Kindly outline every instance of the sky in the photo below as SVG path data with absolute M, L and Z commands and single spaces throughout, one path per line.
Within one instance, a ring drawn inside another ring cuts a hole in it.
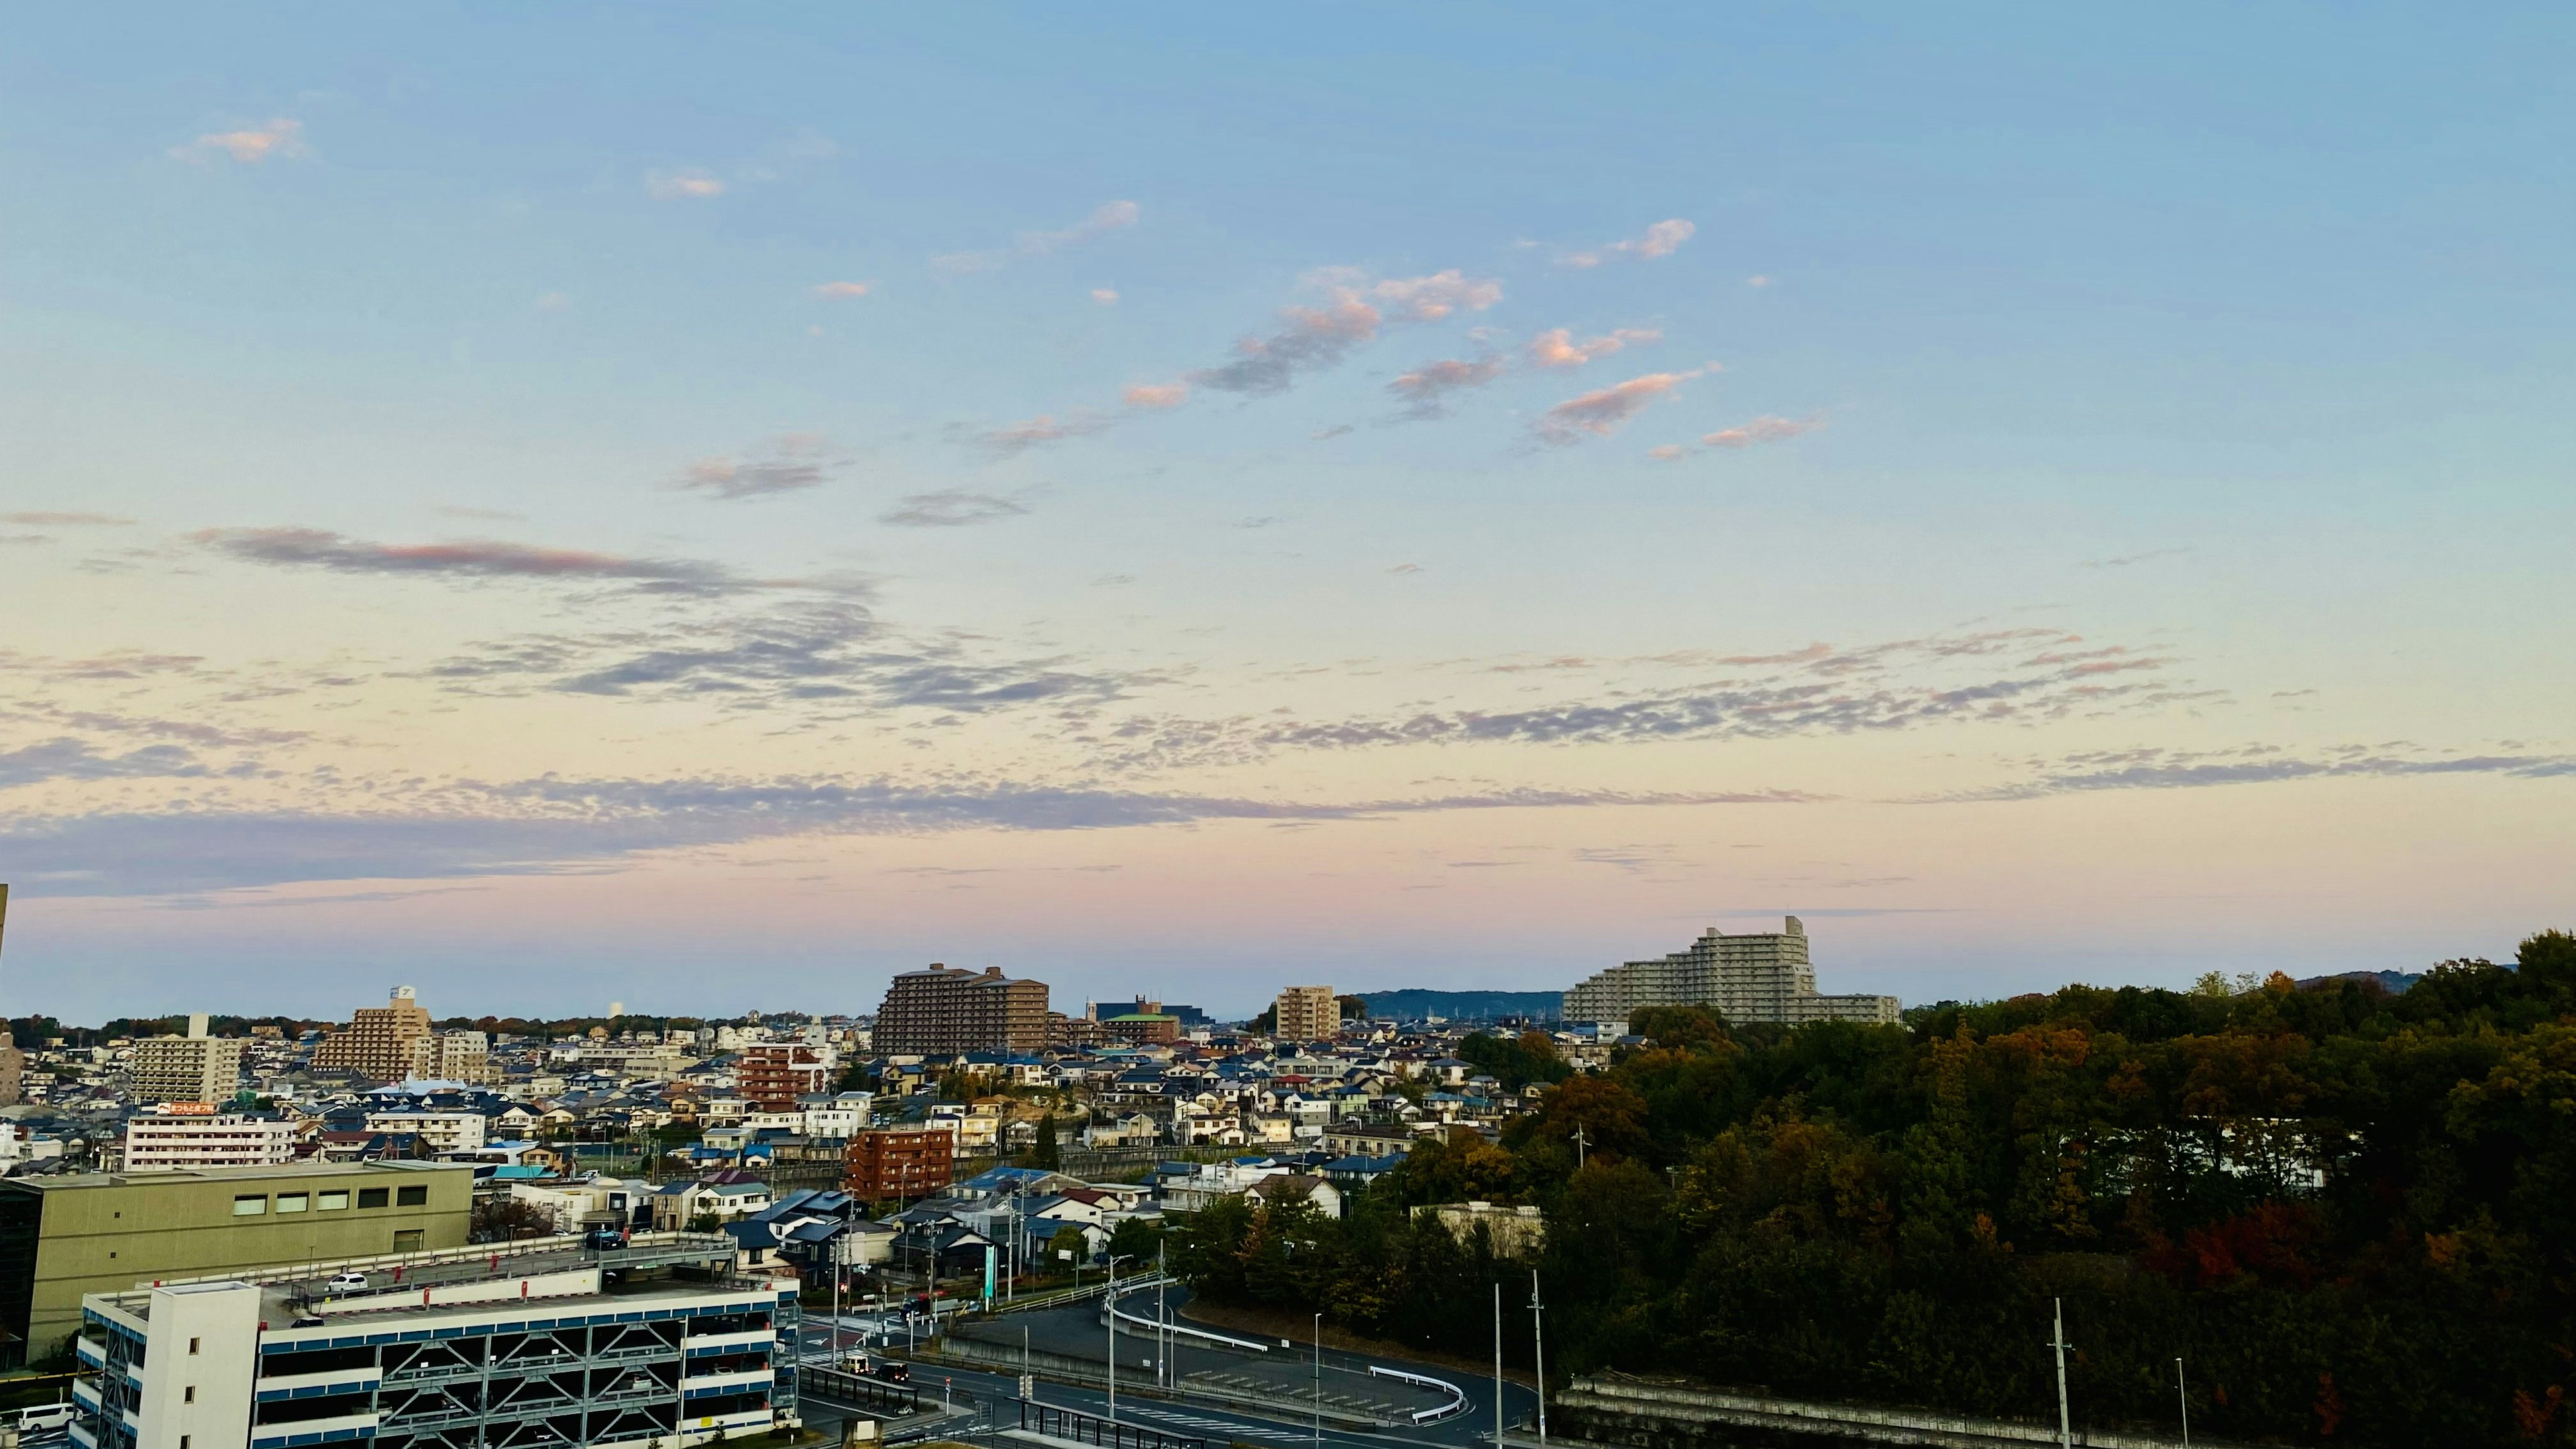
M 0 1008 L 81 1020 L 186 1009 L 341 1016 L 407 982 L 438 1015 L 870 1010 L 890 973 L 936 960 L 1045 979 L 1060 1010 L 1139 994 L 1247 1015 L 1283 985 L 1560 989 L 1607 965 L 1802 916 L 1824 988 L 1929 1001 L 2248 971 L 2414 970 L 2576 922 L 2576 583 L 2576 251 L 2576 14 L 2561 6 L 763 6 L 54 7 L 18 17 L 0 70 L 0 873 L 12 885 Z

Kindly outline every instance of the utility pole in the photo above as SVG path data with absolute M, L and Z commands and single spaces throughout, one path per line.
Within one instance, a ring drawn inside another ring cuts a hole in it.
M 1576 1130 L 1572 1135 L 1572 1139 L 1577 1146 L 1578 1158 L 1578 1172 L 1584 1166 L 1585 1150 L 1588 1140 L 1583 1126 L 1579 1123 Z
M 2071 1449 L 2071 1424 L 2068 1405 L 2065 1352 L 2069 1345 L 2064 1341 L 2063 1330 L 2062 1298 L 2053 1299 L 2054 1319 L 2051 1346 L 2055 1352 L 2061 1437 L 2061 1449 Z
M 1496 1398 L 1494 1440 L 1497 1449 L 1503 1449 L 1504 1421 L 1501 1294 L 1498 1280 L 1494 1287 L 1494 1387 Z
M 1167 1298 L 1168 1280 L 1165 1244 L 1157 1239 L 1157 1381 L 1162 1387 L 1170 1388 L 1177 1383 L 1170 1369 L 1172 1338 Z
M 2189 1449 L 2188 1399 L 2184 1373 L 2184 1360 L 2178 1356 L 2175 1360 L 2177 1373 L 2177 1391 L 2181 1415 L 2182 1449 Z
M 1108 1345 L 1109 1350 L 1107 1366 L 1108 1394 L 1108 1419 L 1115 1425 L 1115 1397 L 1116 1375 L 1115 1351 L 1117 1309 L 1115 1267 L 1126 1255 L 1113 1255 L 1108 1259 L 1106 1292 Z
M 1545 1392 L 1542 1309 L 1538 1271 L 1533 1269 L 1530 1307 L 1533 1316 L 1534 1358 L 1538 1397 L 1537 1420 L 1538 1437 L 1542 1446 L 1546 1444 Z

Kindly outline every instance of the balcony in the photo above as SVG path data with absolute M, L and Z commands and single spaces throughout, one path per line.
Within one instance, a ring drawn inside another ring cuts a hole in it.
M 723 1349 L 735 1349 L 772 1344 L 777 1336 L 775 1330 L 765 1327 L 737 1332 L 708 1334 L 688 1337 L 683 1342 L 690 1356 Z
M 355 1392 L 376 1388 L 382 1381 L 380 1370 L 373 1367 L 328 1370 L 302 1374 L 265 1376 L 255 1380 L 255 1398 L 263 1402 L 289 1397 L 309 1396 L 309 1391 Z M 308 1391 L 304 1396 L 295 1391 Z
M 689 1377 L 684 1383 L 685 1396 L 693 1398 L 718 1393 L 770 1386 L 774 1381 L 775 1371 L 767 1365 L 721 1373 Z
M 86 1337 L 76 1337 L 73 1344 L 76 1357 L 81 1364 L 94 1369 L 103 1368 L 105 1364 L 105 1346 L 103 1342 Z
M 102 1407 L 100 1395 L 93 1379 L 85 1377 L 76 1377 L 71 1383 L 71 1396 L 75 1404 L 88 1413 L 97 1413 Z

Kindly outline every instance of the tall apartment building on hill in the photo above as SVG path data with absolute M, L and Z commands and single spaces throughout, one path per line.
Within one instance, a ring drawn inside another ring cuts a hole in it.
M 1275 1020 L 1274 1036 L 1281 1041 L 1329 1040 L 1339 1035 L 1341 1022 L 1339 1001 L 1331 986 L 1290 986 L 1281 991 L 1274 1001 Z
M 1662 1005 L 1696 1005 L 1711 1008 L 1730 1021 L 1794 1024 L 1833 1020 L 1883 1024 L 1897 1021 L 1900 1002 L 1890 995 L 1819 995 L 1802 921 L 1790 915 L 1781 932 L 1728 935 L 1711 927 L 1685 951 L 1615 966 L 1594 975 L 1565 994 L 1563 1013 L 1566 1021 L 1625 1025 L 1638 1008 Z
M 1048 987 L 1040 981 L 1007 977 L 995 966 L 978 973 L 935 963 L 924 970 L 898 974 L 892 979 L 874 1024 L 873 1049 L 880 1054 L 945 1054 L 987 1049 L 1035 1050 L 1046 1046 L 1049 1032 Z
M 479 1031 L 436 1032 L 429 1012 L 418 1004 L 413 986 L 397 986 L 385 1008 L 357 1008 L 349 1028 L 329 1034 L 315 1051 L 315 1068 L 346 1070 L 373 1081 L 387 1083 L 413 1079 L 439 1079 L 486 1086 L 496 1079 L 488 1059 L 488 1039 Z

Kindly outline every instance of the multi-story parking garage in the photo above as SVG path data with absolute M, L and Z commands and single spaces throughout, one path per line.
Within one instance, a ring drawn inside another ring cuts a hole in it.
M 87 1374 L 75 1384 L 74 1442 L 86 1449 L 288 1449 L 366 1439 L 385 1449 L 545 1449 L 656 1440 L 675 1447 L 795 1421 L 796 1284 L 736 1274 L 729 1236 L 644 1234 L 625 1246 L 592 1251 L 562 1239 L 350 1265 L 368 1276 L 365 1289 L 329 1287 L 341 1265 L 87 1296 L 77 1353 Z

